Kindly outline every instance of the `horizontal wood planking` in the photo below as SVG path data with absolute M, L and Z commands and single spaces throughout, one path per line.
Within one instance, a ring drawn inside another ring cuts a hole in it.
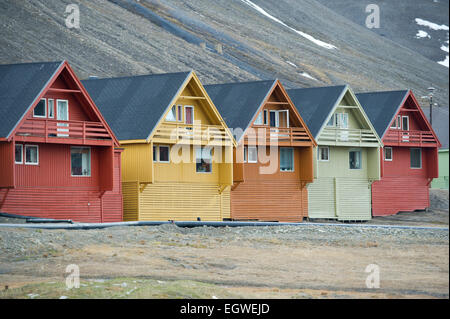
M 308 217 L 305 213 L 307 206 L 306 189 L 301 187 L 300 181 L 296 180 L 248 180 L 239 184 L 231 193 L 231 218 L 237 220 L 252 220 L 269 221 L 298 222 L 302 221 L 304 217 Z
M 124 207 L 123 212 L 123 221 L 135 221 L 139 220 L 139 184 L 136 180 L 136 182 L 122 182 L 123 202 Z
M 160 182 L 152 184 L 147 184 L 141 193 L 139 193 L 139 220 L 151 220 L 162 221 L 166 220 L 193 221 L 199 217 L 205 221 L 221 221 L 230 215 L 227 205 L 221 206 L 222 196 L 225 200 L 229 197 L 230 187 L 226 187 L 220 195 L 219 192 L 219 186 L 215 184 L 181 183 L 177 182 Z
M 373 215 L 376 216 L 392 215 L 402 211 L 410 211 L 426 209 L 429 205 L 429 189 L 427 185 L 429 179 L 419 176 L 394 176 L 392 177 L 383 177 L 382 180 L 374 182 L 372 186 L 372 203 Z
M 309 218 L 336 218 L 335 193 L 335 182 L 333 177 L 323 177 L 317 179 L 307 187 L 308 193 L 308 201 L 309 207 L 308 214 Z

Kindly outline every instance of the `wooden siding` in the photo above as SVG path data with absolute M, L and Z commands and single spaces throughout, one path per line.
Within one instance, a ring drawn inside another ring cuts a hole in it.
M 286 180 L 280 179 L 266 180 L 263 179 L 259 180 L 247 180 L 236 187 L 231 194 L 231 218 L 234 220 L 250 220 L 269 221 L 292 222 L 301 222 L 307 215 L 307 200 L 306 189 L 303 188 L 299 180 Z
M 136 180 L 135 182 L 122 182 L 123 200 L 123 204 L 124 208 L 123 213 L 123 221 L 139 221 L 139 184 Z
M 448 149 L 444 150 L 439 150 L 438 160 L 439 164 L 439 177 L 434 179 L 431 185 L 432 188 L 443 189 L 449 189 L 449 153 Z
M 226 201 L 229 197 L 229 186 L 220 194 L 218 184 L 203 184 L 172 182 L 159 182 L 154 184 L 147 184 L 139 194 L 139 220 L 144 220 L 163 221 L 167 220 L 186 221 L 196 221 L 198 216 L 204 221 L 220 221 L 230 216 L 228 205 L 221 205 L 221 202 Z
M 9 188 L 15 186 L 14 161 L 15 152 L 14 151 L 15 147 L 13 142 L 0 142 L 0 188 L 3 187 Z
M 313 184 L 308 184 L 309 218 L 316 218 L 333 219 L 344 220 L 367 220 L 371 219 L 371 195 L 370 184 L 368 179 L 348 178 L 324 177 L 316 179 Z
M 382 180 L 374 182 L 372 185 L 372 207 L 374 216 L 392 215 L 402 211 L 406 211 L 423 210 L 429 207 L 429 188 L 427 185 L 428 181 L 425 177 L 419 176 L 406 176 L 392 176 L 383 177 Z

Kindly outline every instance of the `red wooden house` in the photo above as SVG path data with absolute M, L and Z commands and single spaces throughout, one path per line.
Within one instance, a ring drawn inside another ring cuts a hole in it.
M 425 210 L 429 205 L 429 186 L 433 178 L 438 178 L 438 149 L 441 144 L 414 96 L 411 90 L 378 92 L 357 94 L 358 99 L 362 105 L 382 140 L 384 147 L 381 156 L 381 180 L 372 183 L 372 212 L 373 216 L 390 215 L 403 211 Z
M 82 222 L 110 222 L 122 220 L 122 204 L 120 154 L 118 141 L 84 88 L 67 62 L 61 62 L 0 65 L 0 211 L 13 214 L 60 219 L 69 219 Z

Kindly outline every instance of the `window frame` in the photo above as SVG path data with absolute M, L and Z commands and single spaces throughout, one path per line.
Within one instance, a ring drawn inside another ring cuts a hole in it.
M 15 144 L 15 147 L 20 146 L 21 150 L 21 161 L 19 162 L 16 161 L 15 153 L 14 152 L 15 164 L 24 164 L 24 145 L 22 144 Z
M 269 114 L 267 109 L 265 109 L 263 110 L 264 118 L 264 125 L 267 125 L 265 126 L 269 125 L 269 122 L 268 115 L 269 117 L 268 113 Z
M 55 117 L 55 99 L 52 98 L 50 99 L 51 98 L 47 99 L 47 117 L 51 119 L 54 119 Z M 53 102 L 52 105 L 52 116 L 50 116 L 50 103 L 48 102 L 52 101 Z
M 330 150 L 329 146 L 319 146 L 318 149 L 318 160 L 321 162 L 329 162 L 330 160 Z M 327 159 L 325 160 L 321 158 L 321 152 L 320 150 L 323 149 L 327 149 Z
M 384 152 L 384 161 L 391 161 L 392 163 L 393 159 L 393 148 L 391 147 L 384 147 L 383 154 Z M 390 159 L 386 158 L 386 150 L 388 149 L 392 150 L 390 151 L 391 157 Z
M 23 160 L 25 165 L 31 165 L 38 166 L 39 164 L 39 145 L 33 144 L 25 144 L 25 150 L 24 155 L 25 155 Z M 37 161 L 38 162 L 34 163 L 27 162 L 26 157 L 26 149 L 29 147 L 36 147 L 37 153 L 36 155 Z
M 244 146 L 243 153 L 243 158 L 244 156 L 243 161 L 243 163 L 247 163 L 248 157 L 248 151 L 247 146 Z
M 423 168 L 422 155 L 422 148 L 410 148 L 410 168 L 413 169 L 421 169 Z M 419 161 L 420 159 L 420 167 L 412 167 L 411 156 L 411 151 L 414 149 L 418 149 L 420 152 Z
M 204 147 L 200 146 L 195 148 L 195 172 L 199 174 L 212 174 L 213 170 L 213 150 L 214 149 L 210 148 L 210 152 L 211 162 L 209 163 L 210 167 L 210 171 L 202 172 L 197 170 L 197 164 L 199 164 L 197 161 L 198 157 L 198 153 L 196 152 L 200 151 L 201 155 L 201 157 L 199 158 L 203 159 L 203 155 Z
M 183 110 L 184 106 L 180 104 L 178 106 L 177 104 L 176 114 L 177 118 L 177 122 L 183 122 Z
M 285 172 L 289 173 L 291 172 L 295 172 L 295 152 L 293 147 L 280 147 L 280 159 L 279 168 L 280 172 Z M 282 170 L 281 167 L 281 151 L 283 150 L 291 150 L 292 158 L 291 156 L 292 162 L 292 169 L 290 170 Z
M 158 145 L 158 150 L 157 154 L 158 158 L 158 163 L 170 163 L 170 157 L 171 159 L 170 153 L 170 149 L 171 151 L 170 145 Z M 161 147 L 169 149 L 168 150 L 168 160 L 166 161 L 162 161 L 161 158 L 161 154 L 160 149 Z
M 70 167 L 71 177 L 91 177 L 92 173 L 92 151 L 91 147 L 85 146 L 71 146 L 70 149 Z M 89 175 L 73 175 L 72 172 L 72 149 L 89 149 Z
M 350 149 L 349 152 L 349 163 L 348 161 L 349 165 L 349 169 L 352 170 L 361 170 L 363 168 L 362 163 L 362 150 L 360 149 Z M 353 152 L 358 152 L 360 155 L 360 160 L 359 158 L 360 163 L 360 167 L 358 168 L 351 168 L 350 161 L 350 153 Z
M 47 118 L 47 99 L 45 98 L 41 98 L 39 102 L 44 101 L 44 110 L 45 114 L 43 116 L 41 115 L 35 115 L 35 111 L 37 104 L 36 105 L 33 109 L 33 118 Z
M 404 131 L 409 131 L 409 126 L 410 128 L 409 121 L 409 116 L 405 115 L 407 116 L 402 116 L 401 119 L 402 123 L 401 121 L 401 129 Z M 407 120 L 407 125 L 408 129 L 405 130 L 404 127 L 403 123 L 404 124 L 403 120 L 406 118 Z
M 247 149 L 247 158 L 248 156 L 247 161 L 249 163 L 258 163 L 258 148 L 255 146 L 248 146 Z M 252 161 L 250 159 L 250 149 L 254 149 L 255 151 L 256 156 L 256 160 Z
M 194 116 L 194 106 L 192 105 L 185 105 L 184 108 L 184 123 L 188 125 L 192 125 L 194 124 L 195 117 Z M 186 114 L 186 110 L 189 108 L 193 109 L 192 110 L 192 122 L 193 123 L 189 124 L 186 122 L 187 117 Z

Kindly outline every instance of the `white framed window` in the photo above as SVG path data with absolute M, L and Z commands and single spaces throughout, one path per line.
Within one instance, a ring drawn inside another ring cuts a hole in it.
M 397 129 L 401 129 L 401 117 L 399 114 L 397 117 Z
M 25 145 L 25 164 L 28 165 L 39 165 L 39 149 L 38 145 Z
M 71 177 L 91 177 L 91 147 L 71 147 Z
M 349 168 L 352 169 L 361 169 L 362 167 L 362 157 L 361 150 L 350 150 L 349 153 Z
M 393 151 L 392 147 L 385 147 L 384 150 L 384 160 L 387 161 L 392 161 L 393 159 Z
M 23 145 L 21 144 L 16 144 L 15 147 L 15 163 L 18 164 L 23 164 Z
M 245 164 L 246 162 L 247 164 L 248 158 L 248 150 L 247 146 L 244 146 L 243 154 L 244 158 L 243 160 Z
M 199 173 L 211 173 L 212 171 L 212 151 L 211 147 L 197 147 L 196 150 L 196 172 Z
M 327 123 L 327 127 L 335 127 L 335 114 L 332 114 L 332 115 L 330 119 Z
M 248 146 L 248 163 L 257 163 L 258 161 L 258 156 L 257 147 L 255 146 Z
M 168 121 L 172 122 L 176 121 L 176 105 L 173 105 L 172 107 L 167 114 L 165 120 Z
M 256 125 L 263 125 L 264 121 L 263 120 L 264 112 L 261 111 L 261 113 L 260 111 L 254 123 Z
M 348 113 L 336 113 L 335 116 L 336 121 L 335 124 L 336 127 L 341 128 L 347 129 L 348 127 Z
M 410 151 L 410 167 L 413 169 L 421 169 L 422 167 L 422 155 L 421 148 L 411 148 Z
M 329 161 L 329 147 L 327 146 L 319 146 L 318 149 L 318 155 L 319 161 Z
M 186 105 L 184 108 L 185 110 L 184 114 L 185 120 L 185 124 L 189 124 L 190 125 L 194 123 L 194 108 L 195 107 Z
M 390 127 L 392 129 L 397 129 L 398 125 L 397 120 L 398 122 L 397 117 L 395 118 L 394 119 Z
M 269 118 L 270 126 L 273 127 L 289 127 L 289 110 L 270 110 L 269 114 Z
M 280 171 L 285 172 L 293 172 L 294 170 L 294 152 L 293 148 L 280 147 Z
M 45 98 L 42 98 L 35 107 L 33 111 L 33 117 L 42 118 L 46 118 L 47 114 L 46 110 L 47 106 L 47 103 Z
M 263 111 L 264 115 L 264 125 L 268 125 L 269 123 L 269 117 L 268 113 L 269 114 L 268 110 L 265 110 Z
M 160 145 L 158 148 L 158 162 L 165 163 L 169 163 L 170 161 L 170 148 L 171 147 L 167 146 Z
M 49 99 L 47 100 L 48 108 L 48 118 L 54 118 L 54 99 Z
M 153 162 L 157 162 L 157 146 L 153 146 L 153 151 L 152 149 L 153 153 Z
M 407 116 L 402 116 L 402 130 L 407 131 L 409 131 L 409 117 Z
M 183 105 L 178 105 L 177 108 L 177 118 L 178 122 L 182 122 L 183 120 Z

